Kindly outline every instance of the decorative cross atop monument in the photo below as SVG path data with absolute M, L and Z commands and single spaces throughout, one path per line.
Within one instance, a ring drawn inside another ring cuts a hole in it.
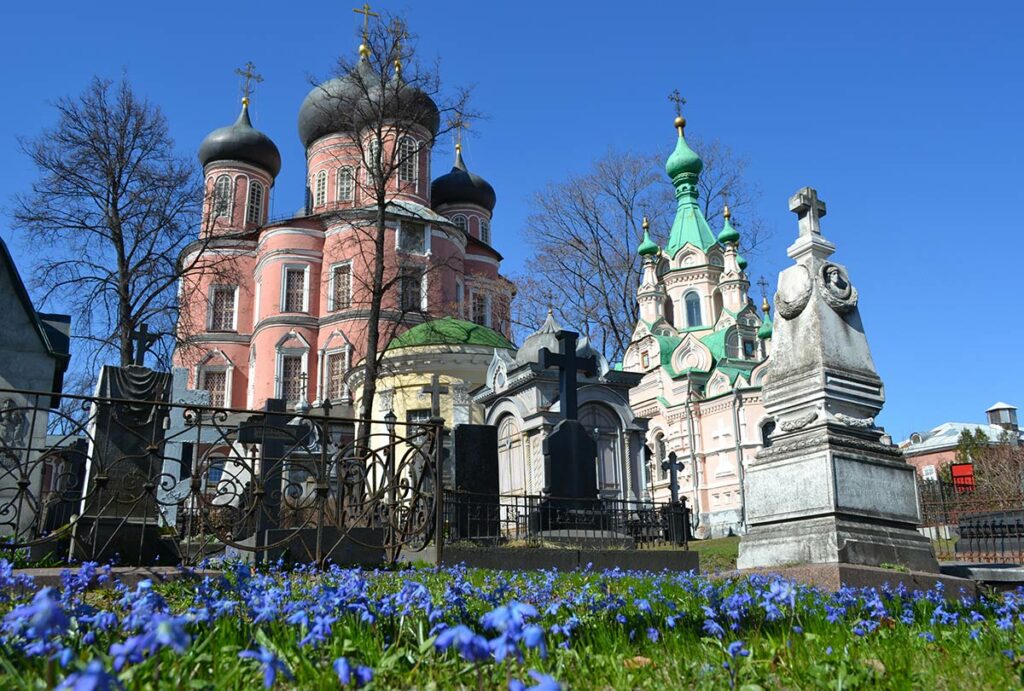
M 243 91 L 243 104 L 248 105 L 250 97 L 254 90 L 254 84 L 262 83 L 263 77 L 255 72 L 255 66 L 252 61 L 248 61 L 243 68 L 236 69 L 235 73 L 243 78 L 242 93 Z
M 136 343 L 134 359 L 132 364 L 139 366 L 144 366 L 144 358 L 151 345 L 158 341 L 161 335 L 157 334 L 150 334 L 148 331 L 148 325 L 143 322 L 137 330 L 133 329 L 131 332 L 131 339 Z
M 370 51 L 368 45 L 369 41 L 368 34 L 368 29 L 370 17 L 378 18 L 380 14 L 372 12 L 369 4 L 365 4 L 360 8 L 353 9 L 353 12 L 363 15 L 362 44 L 359 49 L 360 55 L 365 58 L 369 57 Z
M 561 330 L 556 333 L 560 348 L 560 352 L 556 355 L 546 348 L 542 348 L 539 353 L 539 366 L 543 369 L 557 367 L 560 371 L 560 398 L 563 416 L 567 420 L 576 420 L 578 412 L 577 407 L 577 372 L 590 375 L 597 371 L 597 362 L 594 356 L 583 358 L 577 357 L 576 352 L 577 333 L 569 331 Z
M 447 395 L 449 392 L 449 387 L 445 385 L 441 385 L 439 375 L 435 373 L 431 379 L 431 385 L 422 387 L 420 393 L 424 395 L 430 395 L 431 399 L 431 416 L 437 418 L 441 417 L 440 407 L 441 407 L 440 399 L 441 395 Z
M 810 187 L 804 187 L 789 199 L 789 209 L 798 215 L 799 236 L 821 235 L 820 219 L 826 215 L 826 204 L 818 198 L 816 190 Z
M 669 472 L 670 480 L 670 498 L 673 505 L 679 501 L 679 487 L 678 474 L 683 470 L 684 466 L 683 462 L 679 461 L 674 451 L 669 453 L 666 459 L 661 462 L 661 470 Z

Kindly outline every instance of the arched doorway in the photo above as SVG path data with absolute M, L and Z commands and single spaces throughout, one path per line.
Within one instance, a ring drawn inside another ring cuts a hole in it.
M 624 485 L 622 438 L 620 422 L 612 412 L 603 406 L 595 404 L 588 404 L 579 408 L 579 420 L 586 430 L 593 434 L 597 447 L 597 476 L 600 495 L 607 498 L 622 498 Z

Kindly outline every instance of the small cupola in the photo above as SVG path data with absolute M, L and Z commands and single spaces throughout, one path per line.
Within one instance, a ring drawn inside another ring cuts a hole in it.
M 243 98 L 241 111 L 234 124 L 214 130 L 201 143 L 198 154 L 199 160 L 204 167 L 211 163 L 222 161 L 238 161 L 253 165 L 268 173 L 274 179 L 281 169 L 281 157 L 278 149 L 270 137 L 252 126 L 248 110 L 249 98 Z
M 464 162 L 461 149 L 461 144 L 456 144 L 456 155 L 454 165 L 450 172 L 435 179 L 431 184 L 431 205 L 434 210 L 444 204 L 471 204 L 484 208 L 488 213 L 492 212 L 496 204 L 496 195 L 493 187 L 482 177 L 469 171 Z

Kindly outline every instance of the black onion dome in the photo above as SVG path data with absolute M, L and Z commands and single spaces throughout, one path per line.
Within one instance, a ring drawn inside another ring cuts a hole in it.
M 356 129 L 360 122 L 374 122 L 378 113 L 374 105 L 379 104 L 380 78 L 367 59 L 361 59 L 354 70 L 343 77 L 334 78 L 314 87 L 307 95 L 300 108 L 298 123 L 298 132 L 303 145 L 308 148 L 315 140 L 327 135 Z M 440 125 L 440 114 L 434 101 L 421 90 L 401 83 L 397 89 L 397 97 L 389 93 L 386 118 L 400 113 L 427 129 L 434 137 Z M 390 82 L 388 89 L 395 89 L 394 82 Z
M 281 168 L 281 158 L 278 148 L 268 136 L 253 127 L 249 117 L 247 104 L 243 104 L 242 111 L 234 124 L 214 130 L 201 143 L 198 155 L 203 166 L 215 161 L 242 161 L 256 166 L 270 173 L 271 177 L 276 177 Z
M 496 203 L 496 195 L 492 186 L 480 176 L 467 170 L 462 157 L 461 150 L 457 150 L 455 163 L 450 172 L 433 180 L 431 184 L 431 205 L 435 209 L 442 204 L 449 203 L 466 203 L 473 204 L 486 208 L 489 212 L 493 210 Z

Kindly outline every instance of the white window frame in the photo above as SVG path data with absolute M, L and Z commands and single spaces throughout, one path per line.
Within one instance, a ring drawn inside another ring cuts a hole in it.
M 309 397 L 309 385 L 310 381 L 308 369 L 310 346 L 307 340 L 299 334 L 293 331 L 285 335 L 278 343 L 276 347 L 274 384 L 275 398 L 283 399 L 283 362 L 285 357 L 300 357 L 301 365 L 300 373 L 306 375 L 306 396 Z M 299 341 L 303 345 L 288 347 L 282 345 L 293 338 Z
M 237 332 L 238 328 L 239 294 L 239 287 L 223 284 L 212 284 L 209 289 L 207 300 L 207 318 L 206 323 L 207 331 L 214 331 L 214 320 L 215 316 L 214 312 L 215 296 L 217 291 L 232 291 L 233 295 L 232 322 L 230 329 L 226 330 L 217 329 L 218 333 L 228 331 Z
M 314 207 L 321 207 L 326 205 L 327 201 L 327 192 L 328 176 L 326 170 L 321 170 L 315 175 L 313 189 Z
M 479 289 L 470 289 L 470 311 L 469 320 L 474 323 L 479 324 L 481 323 L 476 321 L 476 296 L 481 293 L 484 298 L 484 321 L 481 325 L 487 328 L 492 328 L 492 316 L 493 310 L 491 294 Z
M 246 205 L 246 223 L 249 223 L 258 225 L 262 223 L 266 188 L 260 181 L 250 179 Z M 253 205 L 253 193 L 259 189 L 259 202 L 254 214 Z
M 221 174 L 214 179 L 212 211 L 213 218 L 225 218 L 230 222 L 233 216 L 234 198 L 233 200 L 234 183 L 230 175 L 225 174 Z M 219 188 L 221 180 L 225 180 L 228 182 L 225 198 L 226 203 L 222 211 L 219 205 L 221 197 Z
M 403 249 L 401 247 L 401 239 L 403 231 L 403 222 L 399 220 L 395 233 L 395 247 L 396 251 L 405 254 L 416 256 L 426 256 L 431 254 L 431 238 L 433 230 L 432 226 L 424 222 L 416 221 L 409 221 L 407 222 L 421 224 L 423 228 L 423 251 L 419 252 Z
M 352 260 L 344 260 L 346 261 L 337 262 L 331 265 L 328 284 L 328 304 L 327 308 L 329 312 L 350 308 L 352 304 L 353 284 L 353 264 Z M 349 278 L 348 305 L 345 307 L 338 307 L 335 303 L 335 270 L 345 266 L 349 266 Z
M 414 190 L 418 189 L 419 175 L 419 164 L 421 145 L 415 138 L 409 135 L 404 135 L 399 139 L 397 147 L 398 179 L 399 184 L 408 184 L 412 186 Z M 410 164 L 412 168 L 412 173 L 411 177 L 405 177 L 403 167 Z M 411 143 L 412 150 L 411 155 L 407 159 L 407 154 L 403 149 Z
M 304 283 L 302 301 L 303 306 L 302 313 L 309 313 L 310 273 L 310 266 L 307 264 L 301 264 L 287 263 L 282 265 L 281 270 L 281 286 L 279 308 L 279 313 L 288 313 L 295 314 L 286 309 L 287 301 L 287 272 L 290 270 L 296 270 L 304 272 Z
M 469 233 L 469 219 L 465 215 L 461 214 L 457 214 L 452 217 L 452 223 L 457 227 L 464 232 Z
M 704 326 L 703 317 L 703 302 L 699 293 L 695 290 L 690 290 L 683 294 L 682 307 L 686 322 L 686 328 Z M 689 309 L 689 299 L 691 295 L 696 297 L 696 303 L 698 307 L 698 315 L 700 319 L 700 323 L 696 324 L 691 323 Z
M 404 272 L 409 269 L 413 269 L 420 272 L 420 302 L 419 311 L 424 312 L 428 311 L 428 272 L 426 266 L 414 264 L 410 264 L 400 268 L 400 274 L 398 282 L 399 296 L 399 310 L 403 312 L 410 311 L 404 304 L 405 287 L 404 286 Z
M 340 347 L 336 347 L 322 350 L 320 358 L 320 378 L 318 395 L 320 401 L 329 399 L 333 402 L 337 402 L 345 398 L 348 392 L 348 387 L 347 383 L 343 381 L 340 396 L 336 398 L 329 398 L 329 370 L 328 366 L 330 357 L 338 355 L 342 355 L 343 377 L 351 370 L 351 363 L 352 349 L 351 344 L 345 343 Z
M 336 170 L 336 197 L 338 202 L 346 202 L 353 201 L 355 197 L 356 172 L 352 166 L 342 166 Z M 347 178 L 349 182 L 348 195 L 343 194 L 342 185 L 342 181 Z
M 489 246 L 491 243 L 491 233 L 490 224 L 488 220 L 484 218 L 479 218 L 479 230 L 480 240 Z

